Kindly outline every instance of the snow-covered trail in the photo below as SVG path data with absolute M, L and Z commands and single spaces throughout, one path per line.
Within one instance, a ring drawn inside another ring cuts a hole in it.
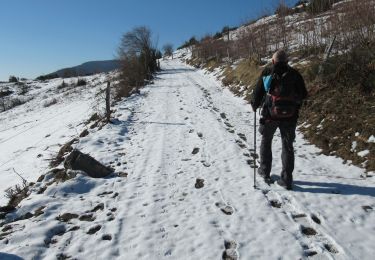
M 120 214 L 117 238 L 119 255 L 128 255 L 137 258 L 161 258 L 169 256 L 178 259 L 196 258 L 205 259 L 216 259 L 224 251 L 224 240 L 235 240 L 238 245 L 238 253 L 242 259 L 275 259 L 279 258 L 292 259 L 316 252 L 320 258 L 369 258 L 374 253 L 371 244 L 372 239 L 362 240 L 370 235 L 375 226 L 374 213 L 364 211 L 361 207 L 370 204 L 374 206 L 375 189 L 372 180 L 365 181 L 359 178 L 362 171 L 354 167 L 342 166 L 341 160 L 318 155 L 317 150 L 310 146 L 299 136 L 297 142 L 296 191 L 292 193 L 274 187 L 268 194 L 252 189 L 252 170 L 247 163 L 253 132 L 253 114 L 246 103 L 225 90 L 213 79 L 177 61 L 169 61 L 164 64 L 164 69 L 154 84 L 145 89 L 146 96 L 136 112 L 138 116 L 133 126 L 136 133 L 124 147 L 128 153 L 128 166 L 132 172 L 119 197 L 120 203 L 127 205 Z M 277 140 L 274 146 L 274 173 L 279 174 L 281 144 Z M 318 232 L 316 236 L 306 236 L 301 231 L 302 226 L 311 227 Z M 204 189 L 194 189 L 196 178 L 204 179 Z M 221 209 L 228 205 L 234 211 L 232 215 L 226 215 Z M 275 201 L 281 204 L 280 208 L 272 208 L 269 203 Z M 196 155 L 191 154 L 194 148 L 200 149 Z
M 198 82 L 205 79 L 194 70 L 176 62 L 167 63 L 155 84 L 145 90 L 146 97 L 139 109 L 133 126 L 137 134 L 131 138 L 130 146 L 126 145 L 123 150 L 128 151 L 128 166 L 132 173 L 119 196 L 119 205 L 127 205 L 119 213 L 119 225 L 117 237 L 119 255 L 127 255 L 131 259 L 143 259 L 160 258 L 170 255 L 177 259 L 197 258 L 202 259 L 217 259 L 223 252 L 225 239 L 238 241 L 240 255 L 261 256 L 273 258 L 279 255 L 292 256 L 301 254 L 302 250 L 293 236 L 285 232 L 277 232 L 281 227 L 274 224 L 279 216 L 273 215 L 262 193 L 253 193 L 251 171 L 243 153 L 248 151 L 240 148 L 236 142 L 236 135 L 229 132 L 231 128 L 225 125 L 206 91 Z M 204 179 L 204 188 L 195 190 L 194 186 L 197 178 Z M 234 209 L 233 215 L 226 215 L 220 210 L 227 205 Z M 273 241 L 270 245 L 276 250 L 270 250 L 263 246 L 264 241 Z M 197 154 L 191 154 L 195 147 L 200 149 Z M 294 245 L 287 253 L 284 248 Z M 255 234 L 249 236 L 249 229 Z
M 167 60 L 162 63 L 163 71 L 158 74 L 153 84 L 142 89 L 141 94 L 125 100 L 116 106 L 115 124 L 105 126 L 101 131 L 94 131 L 80 140 L 79 148 L 106 164 L 110 164 L 119 172 L 127 171 L 127 179 L 117 177 L 95 180 L 84 177 L 75 178 L 61 185 L 48 188 L 44 194 L 32 196 L 23 203 L 24 211 L 33 211 L 42 204 L 46 206 L 44 215 L 28 220 L 23 220 L 17 225 L 24 227 L 10 235 L 7 245 L 0 244 L 0 251 L 23 256 L 51 259 L 58 255 L 70 256 L 78 259 L 220 259 L 224 253 L 244 259 L 303 259 L 309 256 L 314 259 L 371 259 L 375 253 L 374 243 L 375 217 L 375 191 L 374 178 L 359 178 L 364 170 L 343 164 L 341 159 L 319 155 L 319 150 L 308 144 L 299 134 L 296 141 L 296 163 L 294 191 L 286 191 L 276 185 L 269 187 L 259 181 L 259 189 L 253 189 L 253 170 L 249 164 L 253 133 L 253 115 L 248 104 L 228 91 L 213 77 L 186 65 L 178 60 Z M 60 223 L 55 217 L 68 212 L 83 216 L 93 211 L 94 218 L 89 222 L 74 218 L 67 223 Z M 273 174 L 279 174 L 281 167 L 280 157 L 281 147 L 280 139 L 276 134 L 273 149 L 274 153 Z M 198 190 L 195 186 L 197 178 L 204 179 L 204 186 Z M 100 225 L 99 230 L 91 234 L 87 231 L 96 225 Z M 91 210 L 101 204 L 101 210 Z M 54 241 L 45 246 L 46 241 Z

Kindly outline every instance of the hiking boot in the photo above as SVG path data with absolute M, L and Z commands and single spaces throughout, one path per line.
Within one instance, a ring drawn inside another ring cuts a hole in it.
M 270 175 L 266 175 L 264 172 L 260 171 L 257 172 L 260 177 L 261 177 L 266 181 L 270 180 Z
M 277 180 L 277 184 L 282 187 L 288 190 L 292 190 L 292 185 L 290 184 L 291 185 L 287 185 L 282 179 L 278 179 L 280 180 Z

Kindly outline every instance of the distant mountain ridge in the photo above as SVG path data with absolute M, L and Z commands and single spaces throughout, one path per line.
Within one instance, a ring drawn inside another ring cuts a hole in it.
M 105 60 L 103 61 L 89 61 L 77 66 L 65 68 L 55 71 L 55 72 L 40 76 L 36 79 L 48 79 L 60 77 L 64 77 L 64 78 L 68 77 L 85 76 L 94 74 L 98 73 L 107 72 L 117 69 L 120 67 L 120 61 L 118 60 Z

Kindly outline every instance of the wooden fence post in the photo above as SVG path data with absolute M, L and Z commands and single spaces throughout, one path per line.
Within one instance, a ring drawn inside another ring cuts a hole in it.
M 110 83 L 108 80 L 107 84 L 106 93 L 106 116 L 107 122 L 110 122 L 110 113 L 111 115 L 110 106 Z

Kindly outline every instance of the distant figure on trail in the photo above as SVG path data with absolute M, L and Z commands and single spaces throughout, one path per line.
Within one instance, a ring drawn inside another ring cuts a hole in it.
M 270 175 L 272 164 L 272 141 L 275 131 L 279 128 L 281 134 L 282 144 L 282 155 L 281 153 L 282 165 L 281 178 L 276 182 L 281 186 L 289 190 L 292 190 L 294 163 L 294 151 L 293 144 L 296 135 L 295 133 L 299 111 L 303 101 L 307 96 L 307 92 L 304 81 L 300 73 L 288 65 L 288 58 L 285 51 L 279 50 L 273 55 L 272 60 L 273 66 L 264 69 L 258 81 L 252 96 L 251 105 L 254 112 L 261 106 L 261 114 L 259 131 L 262 136 L 260 151 L 260 166 L 257 173 L 264 178 L 267 183 L 271 181 Z

